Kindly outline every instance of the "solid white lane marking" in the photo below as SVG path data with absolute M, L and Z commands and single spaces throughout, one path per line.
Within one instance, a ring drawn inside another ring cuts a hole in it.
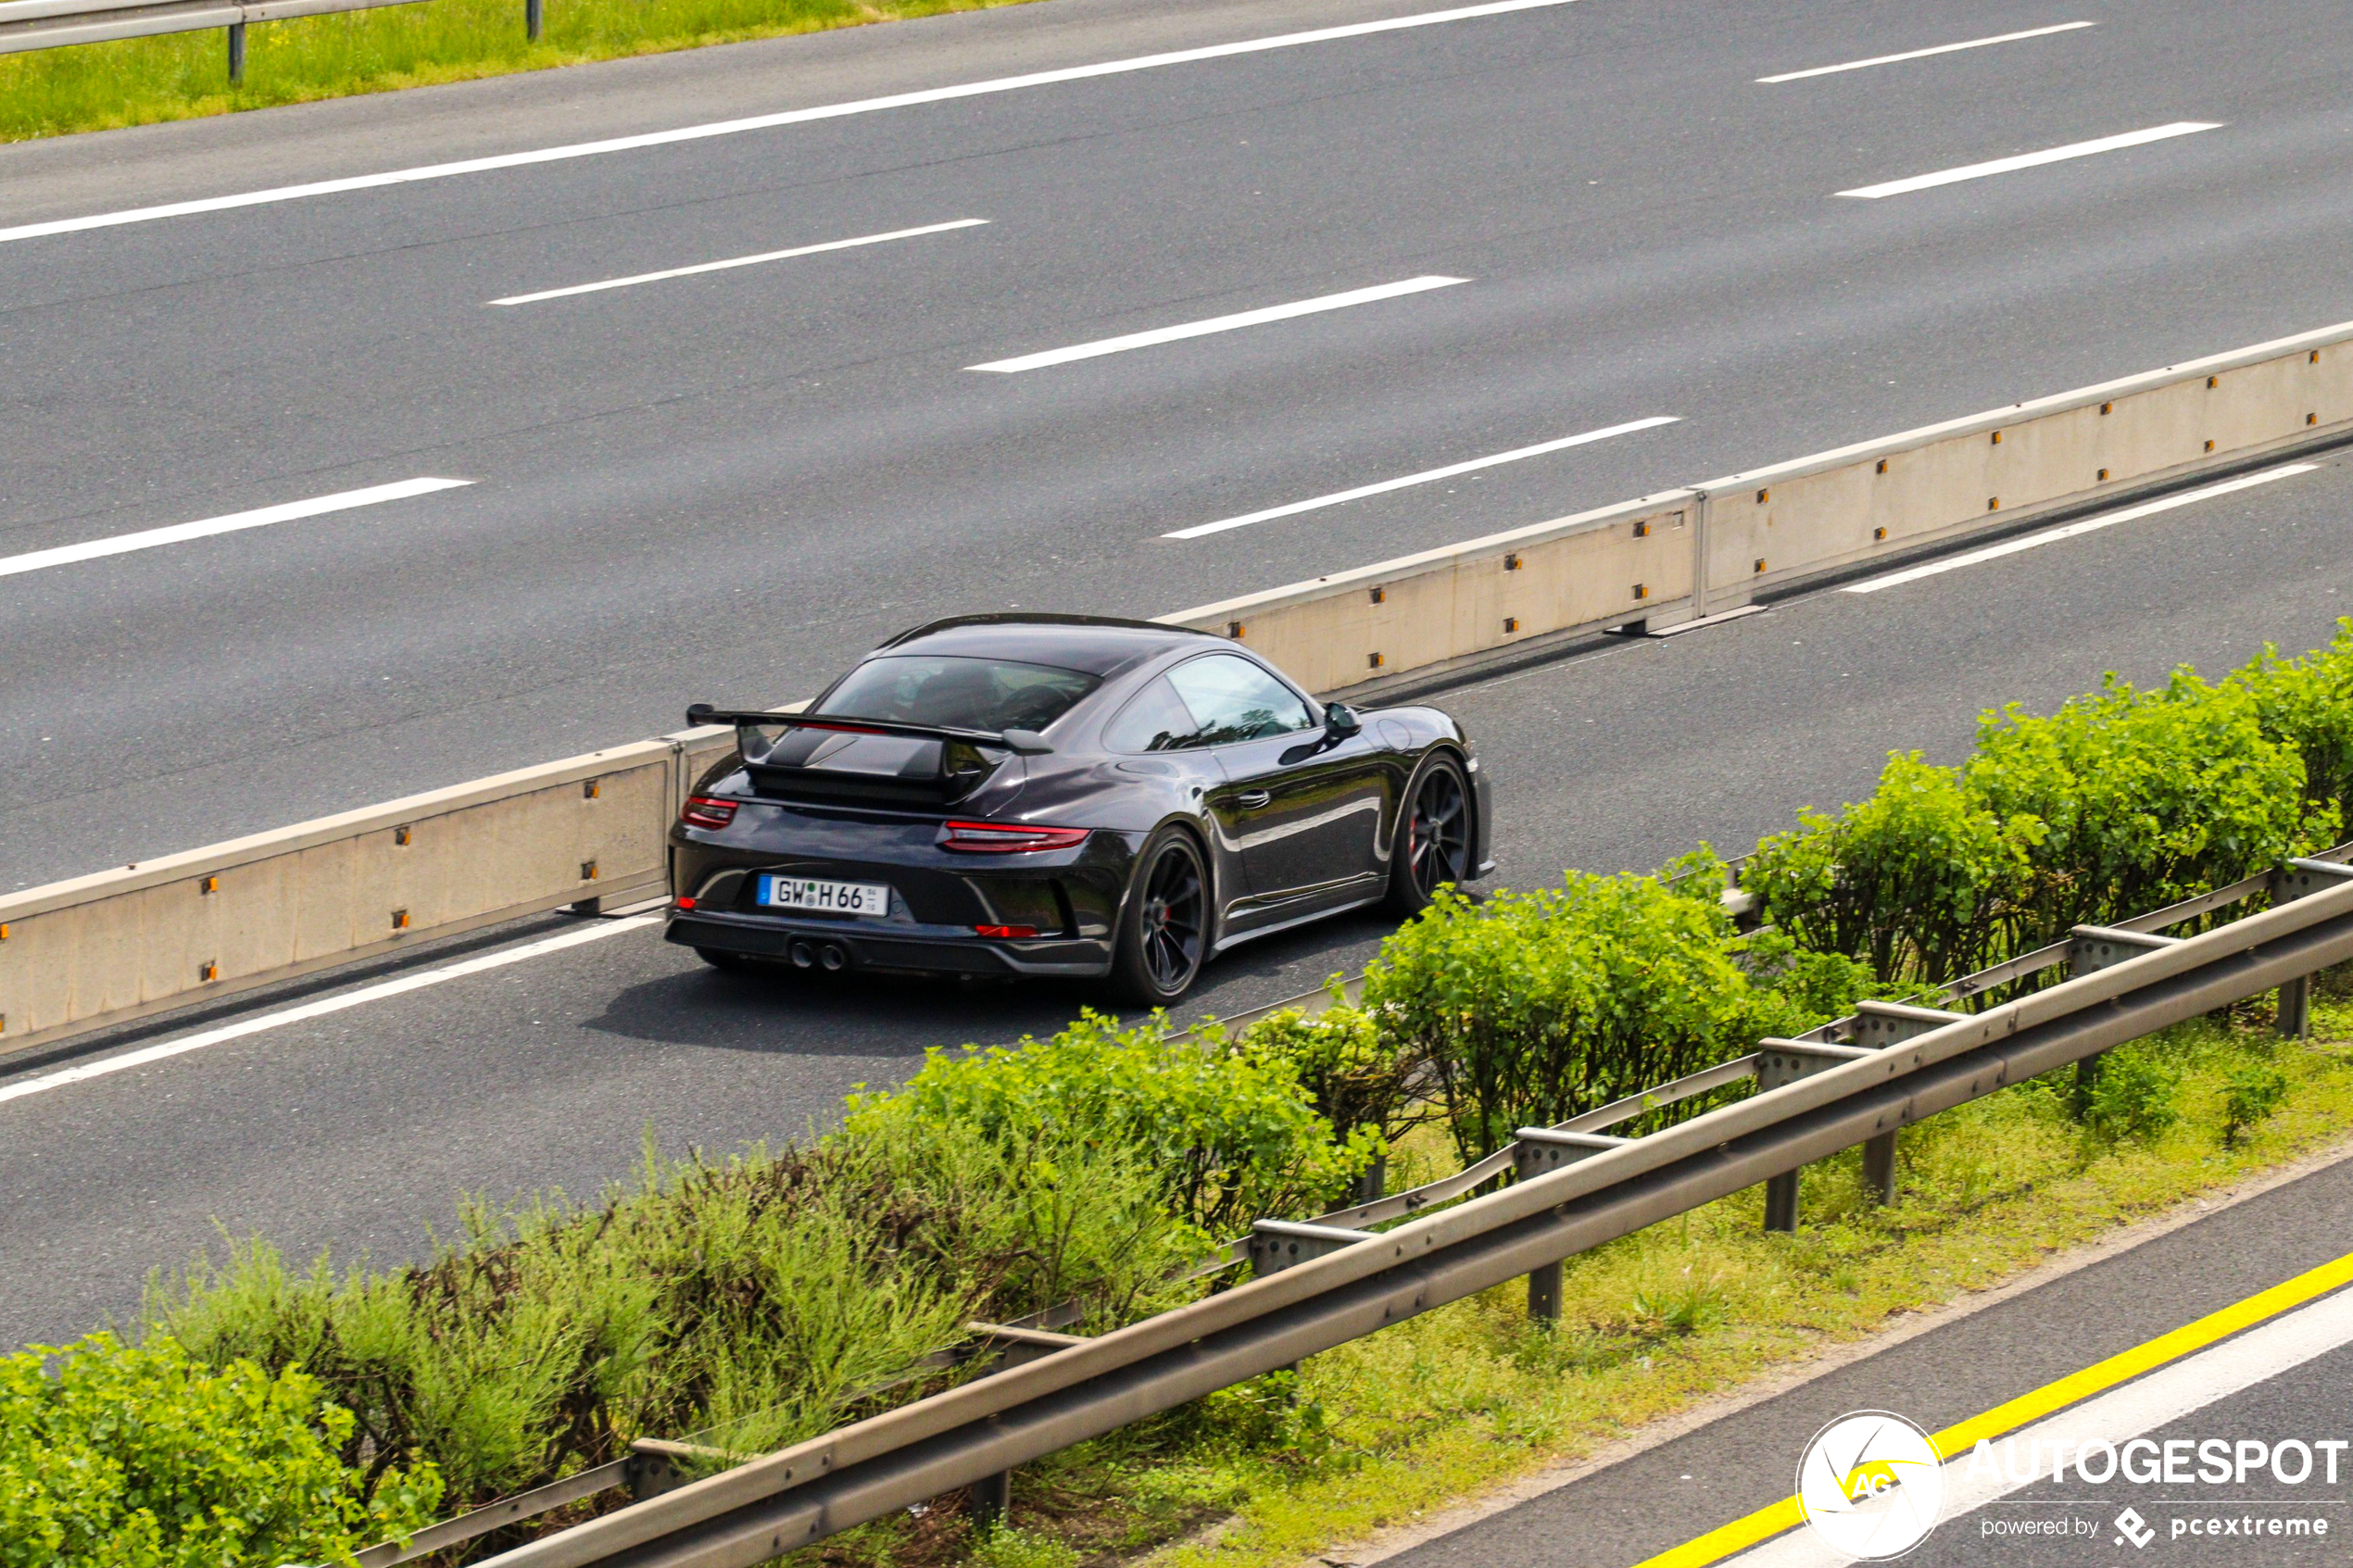
M 2116 135 L 1834 193 L 1846 197 L 1875 199 L 2137 146 L 2156 142 L 2220 128 L 2223 123 L 2185 121 L 2170 123 Z
M 1466 279 L 1436 275 L 1426 276 L 1086 343 L 967 367 L 970 370 L 1013 373 L 1385 300 L 1463 283 Z
M 243 512 L 31 552 L 0 558 L 0 576 L 6 576 L 382 503 L 472 484 L 471 480 L 423 477 L 331 495 Z
M 2120 1449 L 2125 1442 L 2284 1374 L 2353 1341 L 2353 1291 L 2340 1291 L 1999 1440 L 1994 1438 L 1994 1476 L 1981 1460 L 1975 1479 L 1969 1476 L 1974 1451 L 1954 1457 L 1944 1465 L 1945 1507 L 1940 1532 L 1951 1530 L 1959 1518 L 2033 1484 L 2032 1479 L 2013 1481 L 1999 1473 L 2006 1440 L 2017 1456 L 2054 1455 L 2056 1445 L 2064 1445 L 2070 1456 L 2084 1443 L 2108 1442 Z M 1828 1568 L 1854 1562 L 1802 1526 L 1726 1561 L 1742 1568 Z
M 1164 533 L 1164 538 L 1189 539 L 1204 536 L 1536 457 L 1679 421 L 1679 416 L 1654 416 L 1308 499 Z
M 659 914 L 648 914 L 601 922 L 536 941 L 232 1023 L 228 1025 L 0 1086 L 0 1102 L 29 1097 L 81 1082 L 130 1070 L 217 1045 L 496 969 L 645 927 L 664 918 Z
M 2105 513 L 1969 552 L 1846 585 L 1841 591 L 1860 594 L 1872 593 L 2037 547 L 2241 490 L 2314 470 L 2318 464 L 2295 463 L 2206 486 L 2108 513 Z
M 2098 24 L 2086 19 L 2060 24 L 1799 70 L 1755 79 L 1759 84 L 1775 84 L 2024 40 L 2093 27 Z
M 741 268 L 826 252 L 837 251 L 988 224 L 988 220 L 967 219 L 808 245 L 489 300 L 491 306 L 514 306 L 632 286 L 644 283 Z
M 1575 0 L 1493 0 L 1485 4 L 1133 57 L 633 135 L 53 220 L 0 229 L 0 243 L 256 206 L 670 144 L 801 123 L 1114 75 L 1566 5 Z

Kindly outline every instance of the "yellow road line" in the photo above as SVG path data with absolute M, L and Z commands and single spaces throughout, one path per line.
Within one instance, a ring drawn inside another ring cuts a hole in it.
M 1971 1450 L 1979 1440 L 2016 1431 L 2058 1411 L 2214 1344 L 2258 1323 L 2353 1282 L 2353 1252 L 2342 1257 L 1934 1434 L 1932 1440 L 1947 1461 Z M 1804 1515 L 1793 1495 L 1636 1564 L 1634 1568 L 1703 1568 L 1801 1524 Z

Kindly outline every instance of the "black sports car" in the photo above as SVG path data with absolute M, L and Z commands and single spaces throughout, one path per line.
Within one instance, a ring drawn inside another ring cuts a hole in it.
M 1316 702 L 1245 647 L 1216 635 L 1153 623 L 1073 616 L 994 614 L 935 621 L 884 644 L 797 714 L 689 709 L 690 723 L 734 723 L 738 748 L 700 778 L 670 837 L 673 906 L 665 935 L 721 966 L 755 957 L 832 970 L 858 967 L 1007 975 L 1111 976 L 1125 1000 L 1157 1006 L 1183 996 L 1207 958 L 1245 939 L 1379 900 L 1402 917 L 1423 907 L 1441 884 L 1466 882 L 1489 870 L 1490 786 L 1459 725 L 1430 707 L 1356 711 Z

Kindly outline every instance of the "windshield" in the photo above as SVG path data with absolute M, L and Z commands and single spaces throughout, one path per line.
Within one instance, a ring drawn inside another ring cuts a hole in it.
M 1076 671 L 1022 662 L 966 657 L 910 655 L 875 658 L 858 666 L 812 712 L 822 715 L 997 732 L 1008 729 L 1043 730 L 1098 686 L 1099 678 Z

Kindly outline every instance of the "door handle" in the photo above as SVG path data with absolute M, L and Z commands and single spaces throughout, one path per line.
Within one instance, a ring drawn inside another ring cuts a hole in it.
M 1269 792 L 1263 790 L 1249 790 L 1241 793 L 1237 798 L 1238 804 L 1243 808 L 1253 809 L 1266 806 L 1272 797 Z

